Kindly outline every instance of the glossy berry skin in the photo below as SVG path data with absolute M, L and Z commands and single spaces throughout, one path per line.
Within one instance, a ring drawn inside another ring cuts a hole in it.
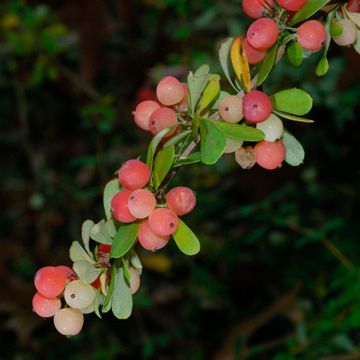
M 184 89 L 180 81 L 175 78 L 171 76 L 167 76 L 160 81 L 157 87 L 156 92 L 158 98 L 161 103 L 166 106 L 171 106 L 177 104 L 181 102 L 184 96 Z
M 179 222 L 179 220 L 175 213 L 172 210 L 164 208 L 156 208 L 150 215 L 148 219 L 149 225 L 151 230 L 156 234 L 161 236 L 165 236 L 173 234 L 177 229 Z
M 133 191 L 130 195 L 128 202 L 128 208 L 130 213 L 135 217 L 139 219 L 143 219 L 148 217 L 153 210 L 155 209 L 156 205 L 156 200 L 154 194 L 150 191 L 146 189 L 140 189 Z
M 250 123 L 257 123 L 266 120 L 270 115 L 272 111 L 272 104 L 270 99 L 264 92 L 257 90 L 253 90 L 246 94 L 243 99 L 243 110 L 245 119 Z
M 250 45 L 246 38 L 245 37 L 243 44 L 247 58 L 249 64 L 257 64 L 261 62 L 265 57 L 267 53 L 267 51 L 265 50 L 256 49 Z
M 156 102 L 151 100 L 147 100 L 138 104 L 133 114 L 134 116 L 134 120 L 137 126 L 144 130 L 150 131 L 149 130 L 149 120 L 152 113 L 156 110 L 160 108 L 160 105 Z
M 82 313 L 79 309 L 68 308 L 64 308 L 57 311 L 54 317 L 54 324 L 57 331 L 61 334 L 67 336 L 73 336 L 78 334 L 81 330 L 83 326 L 84 321 L 84 317 Z
M 57 311 L 61 308 L 61 303 L 60 299 L 56 297 L 54 298 L 47 298 L 43 296 L 37 292 L 34 296 L 32 300 L 32 304 L 33 310 L 35 313 L 41 317 L 46 318 L 54 316 Z
M 247 16 L 253 19 L 257 19 L 263 17 L 266 11 L 266 10 L 273 6 L 273 0 L 268 1 L 266 0 L 243 0 L 242 3 L 242 7 L 244 11 Z
M 281 137 L 283 133 L 283 123 L 276 115 L 272 114 L 264 121 L 257 124 L 256 127 L 260 130 L 264 132 L 265 136 L 264 140 L 269 142 L 273 142 L 281 138 Z
M 121 222 L 128 223 L 130 223 L 136 220 L 136 216 L 135 218 L 130 212 L 128 208 L 128 204 L 129 198 L 132 192 L 132 191 L 127 189 L 123 189 L 114 195 L 111 202 L 111 208 L 112 214 L 114 218 L 115 219 Z
M 169 241 L 170 237 L 169 235 L 165 236 L 161 236 L 156 234 L 151 230 L 149 225 L 148 220 L 144 220 L 140 225 L 138 234 L 138 238 L 141 245 L 144 249 L 151 251 L 155 251 L 161 249 L 167 245 Z
M 103 244 L 99 244 L 98 249 L 99 252 L 110 253 L 112 246 L 112 245 Z
M 72 281 L 76 279 L 77 278 L 75 272 L 70 267 L 62 265 L 58 266 L 55 266 L 57 267 L 55 268 L 63 272 L 66 276 L 67 281 Z
M 140 286 L 140 275 L 138 271 L 135 268 L 131 267 L 129 268 L 131 274 L 130 283 L 131 294 L 135 294 L 138 290 Z
M 342 46 L 347 46 L 352 44 L 356 41 L 357 37 L 357 28 L 355 24 L 349 19 L 342 19 L 337 22 L 342 25 L 342 32 L 340 35 L 336 36 L 333 37 L 333 40 L 337 45 Z
M 265 50 L 273 46 L 277 40 L 278 34 L 278 29 L 276 24 L 273 20 L 266 18 L 261 18 L 256 20 L 252 23 L 248 29 L 247 34 L 247 40 L 252 47 L 256 49 Z
M 181 216 L 189 213 L 195 208 L 196 204 L 196 196 L 194 192 L 190 188 L 181 186 L 171 189 L 166 195 L 166 202 L 169 209 L 173 211 L 176 215 Z
M 150 130 L 153 135 L 157 134 L 164 129 L 169 128 L 174 128 L 174 130 L 170 132 L 170 133 L 166 135 L 169 136 L 173 134 L 176 130 L 177 124 L 178 124 L 177 119 L 177 115 L 175 111 L 171 109 L 164 107 L 162 107 L 157 110 L 150 116 L 149 125 Z
M 326 39 L 327 34 L 324 25 L 320 21 L 314 20 L 309 20 L 300 25 L 297 31 L 297 41 L 302 48 L 309 51 L 317 51 L 321 49 Z
M 222 119 L 227 122 L 232 123 L 236 123 L 240 121 L 243 117 L 242 100 L 241 96 L 237 96 L 229 95 L 231 96 L 227 96 L 222 99 L 219 105 L 219 113 Z
M 307 2 L 307 0 L 277 0 L 277 3 L 283 8 L 287 10 L 295 12 L 296 11 L 297 11 L 304 6 Z
M 49 298 L 54 298 L 61 294 L 64 290 L 67 279 L 67 277 L 65 273 L 55 267 L 47 266 L 39 269 L 35 275 L 34 281 L 37 291 L 43 296 Z
M 64 292 L 64 298 L 66 302 L 70 307 L 79 309 L 88 307 L 94 300 L 96 295 L 96 292 L 92 286 L 88 284 L 86 284 L 81 280 L 75 280 L 67 285 Z
M 282 163 L 285 159 L 286 154 L 286 150 L 282 140 L 277 140 L 276 142 L 272 142 L 262 141 L 256 144 L 254 148 L 255 155 L 256 159 L 256 163 L 262 167 L 269 170 L 273 170 L 281 166 Z
M 143 188 L 148 182 L 150 180 L 151 174 L 149 167 L 143 162 L 136 159 L 132 159 L 125 162 L 121 167 L 118 174 L 120 184 L 126 188 L 132 190 Z

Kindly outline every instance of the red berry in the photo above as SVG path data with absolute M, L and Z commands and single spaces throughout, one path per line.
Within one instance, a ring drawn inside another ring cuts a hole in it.
M 130 223 L 136 220 L 136 218 L 129 212 L 128 205 L 129 198 L 132 192 L 132 191 L 127 189 L 123 189 L 114 195 L 111 202 L 111 210 L 114 218 L 119 221 L 122 222 L 126 223 Z
M 243 0 L 242 2 L 242 6 L 244 11 L 247 16 L 254 19 L 260 18 L 265 15 L 266 9 L 271 10 L 273 4 L 273 0 Z
M 70 267 L 62 265 L 58 266 L 56 268 L 61 271 L 65 274 L 68 281 L 72 281 L 76 279 L 77 278 L 75 272 Z
M 99 252 L 110 253 L 112 246 L 112 245 L 103 244 L 99 244 L 98 249 Z
M 270 116 L 272 109 L 272 104 L 270 98 L 264 93 L 258 90 L 253 90 L 246 94 L 243 99 L 243 108 L 244 116 L 247 121 L 251 123 L 257 123 L 266 120 Z
M 248 63 L 251 64 L 256 64 L 261 62 L 265 57 L 267 53 L 267 51 L 266 50 L 262 50 L 256 49 L 250 45 L 247 39 L 245 38 L 243 45 L 247 56 Z
M 316 51 L 320 50 L 324 43 L 326 39 L 327 34 L 324 25 L 320 21 L 314 20 L 310 20 L 305 22 L 298 28 L 297 33 L 297 41 L 302 48 L 309 51 Z
M 165 107 L 161 107 L 153 113 L 150 117 L 149 124 L 150 130 L 153 135 L 157 134 L 164 129 L 169 128 L 174 128 L 174 130 L 166 136 L 169 136 L 175 132 L 176 131 L 177 123 L 177 115 L 175 111 L 171 109 Z
M 347 10 L 350 12 L 360 12 L 360 1 L 358 0 L 349 0 L 347 6 Z
M 151 176 L 151 172 L 149 168 L 146 164 L 141 161 L 136 159 L 132 159 L 125 162 L 121 167 L 118 174 L 120 184 L 126 188 L 132 190 L 143 188 L 149 181 Z
M 138 104 L 133 114 L 134 116 L 134 120 L 137 126 L 144 130 L 150 131 L 149 130 L 149 120 L 152 113 L 156 110 L 160 108 L 160 106 L 157 102 L 149 100 L 147 100 Z
M 261 18 L 256 20 L 252 23 L 248 29 L 247 34 L 247 40 L 251 46 L 257 49 L 265 50 L 273 46 L 276 42 L 278 35 L 278 29 L 276 24 L 273 20 L 266 18 Z
M 94 280 L 91 284 L 94 288 L 98 289 L 100 286 L 100 278 L 101 274 L 99 277 Z M 106 278 L 106 284 L 109 284 L 110 282 L 110 273 L 107 273 Z
M 287 10 L 292 11 L 297 11 L 304 6 L 307 2 L 307 0 L 277 0 L 277 3 L 282 7 Z
M 61 309 L 61 303 L 60 299 L 56 297 L 54 298 L 47 298 L 43 296 L 37 292 L 34 296 L 32 300 L 33 311 L 38 315 L 45 318 L 54 316 L 57 310 Z
M 166 246 L 169 241 L 170 236 L 169 235 L 165 236 L 158 235 L 153 232 L 150 228 L 148 221 L 149 220 L 144 220 L 140 225 L 138 236 L 139 241 L 142 247 L 147 250 L 154 251 L 158 250 Z
M 156 90 L 157 96 L 159 100 L 163 105 L 168 106 L 174 105 L 180 103 L 184 96 L 184 89 L 180 81 L 175 78 L 171 76 L 167 76 L 160 81 L 158 85 Z
M 132 192 L 129 198 L 128 204 L 128 208 L 131 214 L 137 218 L 142 219 L 147 218 L 150 214 L 156 207 L 156 200 L 154 194 L 150 191 L 146 189 L 139 189 Z
M 156 208 L 150 215 L 148 219 L 149 225 L 151 230 L 156 234 L 161 236 L 165 236 L 173 234 L 177 229 L 179 222 L 179 220 L 176 215 L 172 210 L 164 208 Z
M 271 170 L 275 169 L 281 166 L 282 163 L 285 159 L 286 153 L 286 149 L 281 139 L 277 141 L 273 142 L 261 141 L 255 145 L 254 150 L 257 164 L 266 169 Z
M 65 287 L 67 279 L 66 275 L 63 271 L 51 266 L 40 268 L 35 275 L 34 283 L 37 290 L 42 296 L 49 298 L 54 298 L 61 294 Z
M 176 187 L 170 190 L 166 195 L 166 200 L 168 208 L 172 210 L 176 214 L 179 216 L 185 215 L 193 210 L 196 204 L 196 197 L 194 192 L 190 188 L 181 186 L 180 187 Z

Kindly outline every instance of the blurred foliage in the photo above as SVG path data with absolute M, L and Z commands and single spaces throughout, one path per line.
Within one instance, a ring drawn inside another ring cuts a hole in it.
M 198 193 L 198 207 L 188 219 L 202 241 L 202 253 L 192 259 L 181 255 L 173 244 L 158 254 L 141 253 L 145 268 L 140 292 L 135 297 L 135 313 L 129 321 L 120 322 L 107 315 L 103 321 L 88 315 L 83 333 L 67 340 L 56 333 L 50 321 L 39 320 L 31 311 L 32 278 L 36 269 L 45 264 L 69 264 L 67 250 L 72 240 L 79 238 L 81 222 L 87 218 L 100 218 L 101 204 L 100 194 L 104 184 L 125 159 L 144 154 L 149 138 L 132 124 L 131 112 L 137 100 L 154 97 L 154 81 L 164 74 L 185 75 L 187 70 L 207 61 L 218 72 L 216 49 L 222 38 L 243 32 L 248 22 L 241 14 L 240 1 L 220 0 L 186 2 L 173 0 L 74 2 L 70 0 L 56 5 L 16 0 L 3 0 L 0 9 L 0 89 L 1 205 L 0 227 L 2 243 L 0 275 L 3 284 L 0 299 L 0 335 L 1 359 L 179 359 L 276 359 L 337 359 L 336 355 L 349 354 L 355 359 L 360 357 L 360 251 L 358 218 L 360 186 L 358 159 L 359 70 L 356 55 L 346 49 L 333 48 L 330 54 L 331 71 L 323 79 L 314 76 L 316 59 L 308 58 L 298 70 L 285 61 L 275 69 L 266 88 L 269 92 L 293 85 L 303 87 L 315 97 L 313 116 L 318 122 L 309 126 L 288 124 L 307 149 L 306 163 L 297 169 L 286 167 L 273 173 L 255 169 L 249 172 L 241 170 L 230 155 L 212 167 L 189 167 L 181 172 L 175 183 L 192 186 Z

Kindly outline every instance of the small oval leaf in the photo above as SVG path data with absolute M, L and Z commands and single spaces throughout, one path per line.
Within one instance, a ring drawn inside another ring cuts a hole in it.
M 161 150 L 156 157 L 154 165 L 153 178 L 153 182 L 155 189 L 158 189 L 162 182 L 165 178 L 168 173 L 171 169 L 174 161 L 175 152 L 175 148 L 173 144 L 170 146 L 166 147 Z
M 187 79 L 188 87 L 189 91 L 190 107 L 193 115 L 195 112 L 196 107 L 201 95 L 205 88 L 209 78 L 209 72 L 210 70 L 209 65 L 205 64 L 198 68 L 194 73 L 190 72 Z
M 287 47 L 287 53 L 289 60 L 293 66 L 299 67 L 301 64 L 303 60 L 303 51 L 302 47 L 297 43 L 299 42 L 294 41 L 291 45 Z
M 116 193 L 120 191 L 121 187 L 118 179 L 113 179 L 108 182 L 105 186 L 103 196 L 103 203 L 105 214 L 107 219 L 111 219 L 112 215 L 111 210 L 111 201 L 113 197 Z
M 299 10 L 298 10 L 292 18 L 289 24 L 292 26 L 302 21 L 307 19 L 313 15 L 318 11 L 320 10 L 332 0 L 308 0 L 306 4 Z
M 216 74 L 211 74 L 208 82 L 199 101 L 197 110 L 197 114 L 201 114 L 214 100 L 216 98 L 220 91 L 220 76 Z
M 176 244 L 180 250 L 182 252 L 187 255 L 191 256 L 197 254 L 200 250 L 200 243 L 197 237 L 196 236 L 188 226 L 181 220 L 179 220 L 179 224 L 178 228 L 174 234 L 173 235 Z
M 265 57 L 260 67 L 257 82 L 257 86 L 261 85 L 266 79 L 270 73 L 274 65 L 277 52 L 277 44 L 275 44 L 270 50 Z
M 84 283 L 90 284 L 97 279 L 100 274 L 103 270 L 100 268 L 95 268 L 92 264 L 85 260 L 78 260 L 73 263 L 73 268 L 75 272 Z
M 132 297 L 131 290 L 125 279 L 123 267 L 119 267 L 113 292 L 112 297 L 112 302 L 111 306 L 114 316 L 119 319 L 127 319 L 131 315 L 133 306 L 133 301 Z
M 290 133 L 287 131 L 285 129 L 282 138 L 284 144 L 286 149 L 286 156 L 285 160 L 289 165 L 294 166 L 298 166 L 303 163 L 304 157 L 305 157 L 305 153 L 303 148 L 299 141 Z
M 278 92 L 272 95 L 271 98 L 273 106 L 273 109 L 301 116 L 306 114 L 311 110 L 313 102 L 312 97 L 308 93 L 301 89 L 293 88 L 294 89 L 289 89 Z
M 111 250 L 110 255 L 111 258 L 119 258 L 124 255 L 132 248 L 136 241 L 139 227 L 139 223 L 133 223 L 121 225 L 114 239 Z

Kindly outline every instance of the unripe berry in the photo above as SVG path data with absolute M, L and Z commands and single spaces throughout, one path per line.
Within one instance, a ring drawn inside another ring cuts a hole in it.
M 136 220 L 136 219 L 130 212 L 128 208 L 128 204 L 129 198 L 132 192 L 133 191 L 126 189 L 124 189 L 115 194 L 111 201 L 111 209 L 113 217 L 117 220 L 121 222 L 128 223 L 130 223 Z
M 254 19 L 260 18 L 265 15 L 266 9 L 270 10 L 273 5 L 273 0 L 243 0 L 242 3 L 242 7 L 244 11 L 247 16 Z
M 133 114 L 134 116 L 134 120 L 137 126 L 144 130 L 150 131 L 149 130 L 149 120 L 152 113 L 156 110 L 160 108 L 160 105 L 156 102 L 151 100 L 147 100 L 138 104 Z
M 154 194 L 150 191 L 146 189 L 140 189 L 133 191 L 130 195 L 128 203 L 128 208 L 131 214 L 135 217 L 139 219 L 143 219 L 148 217 L 153 210 L 155 209 L 156 205 L 156 200 Z
M 239 96 L 235 96 L 229 95 L 231 96 L 227 96 L 222 99 L 219 105 L 219 113 L 222 119 L 227 122 L 232 123 L 236 123 L 240 121 L 243 117 L 242 100 L 243 99 Z
M 140 275 L 138 271 L 135 268 L 131 267 L 129 269 L 131 273 L 130 284 L 131 294 L 135 294 L 138 290 L 140 286 Z
M 342 32 L 340 35 L 336 36 L 333 37 L 333 40 L 337 45 L 342 46 L 347 46 L 352 44 L 356 41 L 357 37 L 357 28 L 353 21 L 349 19 L 341 19 L 336 23 L 341 24 L 342 28 Z
M 226 144 L 225 148 L 224 153 L 229 154 L 229 153 L 233 153 L 239 149 L 243 144 L 243 142 L 242 140 L 226 139 Z
M 61 308 L 61 303 L 60 299 L 56 297 L 54 298 L 47 298 L 43 296 L 37 292 L 34 296 L 32 300 L 32 304 L 33 310 L 35 313 L 41 317 L 45 318 L 54 316 L 57 311 Z
M 263 132 L 264 132 L 265 136 L 264 140 L 269 142 L 273 142 L 281 138 L 281 137 L 283 133 L 283 123 L 276 115 L 272 114 L 266 120 L 262 122 L 257 124 L 256 127 Z
M 270 98 L 266 94 L 261 91 L 257 90 L 253 90 L 246 94 L 243 99 L 243 108 L 244 116 L 247 121 L 251 123 L 257 123 L 266 120 L 270 116 L 272 109 L 272 104 Z
M 177 115 L 175 111 L 171 109 L 165 107 L 161 107 L 153 113 L 150 117 L 149 124 L 150 130 L 153 135 L 157 134 L 164 129 L 169 128 L 174 128 L 174 130 L 170 133 L 166 135 L 169 136 L 173 134 L 176 130 L 177 124 Z
M 80 310 L 82 314 L 89 314 L 95 311 L 95 298 L 94 300 L 91 304 L 84 308 L 78 309 Z
M 282 140 L 277 140 L 276 142 L 272 142 L 262 141 L 256 144 L 254 150 L 256 158 L 256 163 L 262 167 L 266 169 L 271 170 L 275 169 L 281 166 L 282 163 L 285 159 L 286 154 L 286 150 Z
M 54 317 L 54 324 L 57 331 L 61 334 L 67 336 L 73 336 L 78 334 L 81 330 L 83 326 L 84 321 L 84 317 L 80 310 L 71 308 L 64 308 L 57 311 Z
M 173 234 L 178 228 L 179 221 L 176 215 L 172 210 L 164 208 L 156 208 L 150 215 L 148 219 L 149 225 L 151 230 L 156 234 L 161 236 L 165 236 Z
M 76 279 L 77 278 L 75 272 L 70 267 L 62 265 L 58 266 L 56 266 L 56 270 L 57 269 L 63 272 L 66 276 L 66 278 L 68 281 L 72 281 Z
M 149 181 L 151 176 L 151 172 L 148 166 L 143 162 L 136 159 L 132 159 L 125 162 L 121 167 L 118 174 L 120 184 L 126 188 L 132 190 L 143 188 Z
M 272 20 L 268 18 L 261 18 L 256 20 L 252 23 L 248 29 L 247 34 L 247 40 L 251 46 L 257 49 L 265 50 L 273 46 L 276 42 L 278 35 L 278 29 L 276 23 Z
M 35 275 L 34 283 L 37 290 L 42 296 L 49 298 L 54 298 L 61 294 L 64 290 L 67 279 L 66 274 L 62 271 L 54 267 L 48 266 L 39 269 Z
M 194 192 L 190 188 L 181 186 L 171 189 L 166 195 L 166 202 L 169 209 L 173 211 L 176 215 L 181 216 L 191 212 L 194 208 L 196 204 L 196 196 Z
M 66 302 L 70 307 L 79 309 L 88 307 L 94 300 L 96 295 L 96 290 L 90 285 L 85 283 L 81 280 L 75 280 L 67 285 L 64 292 L 64 298 Z
M 302 48 L 309 51 L 316 51 L 320 50 L 324 43 L 326 39 L 327 34 L 324 25 L 320 21 L 314 20 L 309 20 L 300 25 L 297 31 L 297 41 Z
M 265 50 L 256 49 L 250 45 L 247 39 L 245 37 L 243 44 L 247 58 L 249 64 L 257 64 L 261 62 L 265 57 L 267 53 L 267 51 Z
M 188 87 L 186 83 L 182 83 L 182 84 L 184 91 L 184 96 L 180 103 L 178 105 L 178 109 L 180 112 L 184 112 L 188 110 Z
M 180 103 L 184 96 L 184 89 L 180 81 L 175 78 L 171 76 L 167 76 L 160 81 L 158 85 L 156 90 L 157 96 L 159 100 L 163 105 L 168 106 L 174 105 Z
M 295 12 L 296 11 L 297 11 L 304 6 L 307 2 L 307 0 L 277 0 L 277 3 L 282 7 L 287 10 Z
M 170 236 L 169 235 L 165 236 L 161 236 L 156 234 L 151 230 L 149 225 L 148 220 L 144 220 L 140 225 L 138 234 L 138 238 L 140 243 L 143 248 L 147 250 L 154 251 L 158 250 L 164 247 L 168 244 Z

